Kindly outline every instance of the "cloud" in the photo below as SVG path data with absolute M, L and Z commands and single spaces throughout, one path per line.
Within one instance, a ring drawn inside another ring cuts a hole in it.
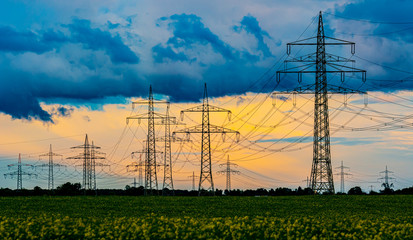
M 91 24 L 89 20 L 83 20 L 75 19 L 72 24 L 66 25 L 72 34 L 71 41 L 84 44 L 88 48 L 94 50 L 104 50 L 111 58 L 112 62 L 117 63 L 127 63 L 134 64 L 139 63 L 139 57 L 127 46 L 123 42 L 119 35 L 113 37 L 110 33 L 101 30 L 97 28 L 91 28 Z
M 200 45 L 205 45 L 209 44 L 216 52 L 220 54 L 226 59 L 231 60 L 235 59 L 234 50 L 231 46 L 221 40 L 216 34 L 212 33 L 210 29 L 206 27 L 201 20 L 201 18 L 193 14 L 175 14 L 169 17 L 164 17 L 159 20 L 164 21 L 168 21 L 168 28 L 173 31 L 173 36 L 168 39 L 167 43 L 176 48 L 192 48 L 199 44 Z
M 19 53 L 24 52 L 28 52 L 43 53 L 47 51 L 51 50 L 51 48 L 40 40 L 39 39 L 38 35 L 32 32 L 26 31 L 28 32 L 20 32 L 10 27 L 6 26 L 2 26 L 0 29 L 0 51 L 9 52 Z
M 270 38 L 271 39 L 270 35 L 265 31 L 263 31 L 259 25 L 259 23 L 256 18 L 250 15 L 246 16 L 245 15 L 240 23 L 240 26 L 234 26 L 233 29 L 238 32 L 242 30 L 244 30 L 248 33 L 253 35 L 256 39 L 258 43 L 257 49 L 263 53 L 264 57 L 268 57 L 272 56 L 272 54 L 269 48 L 265 42 L 264 41 L 264 37 Z
M 53 107 L 51 111 L 49 111 L 53 116 L 66 117 L 70 117 L 72 113 L 74 110 L 74 108 L 72 107 L 60 106 L 56 106 L 58 107 Z
M 177 53 L 169 46 L 164 47 L 160 43 L 152 48 L 153 56 L 155 63 L 161 63 L 166 61 L 166 59 L 168 59 L 172 61 L 189 61 L 188 57 L 183 53 L 181 52 Z

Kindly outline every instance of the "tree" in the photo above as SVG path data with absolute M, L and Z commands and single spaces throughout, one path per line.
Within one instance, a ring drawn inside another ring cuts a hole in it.
M 356 186 L 352 188 L 348 191 L 348 195 L 362 195 L 366 194 L 366 192 L 365 194 L 359 186 Z

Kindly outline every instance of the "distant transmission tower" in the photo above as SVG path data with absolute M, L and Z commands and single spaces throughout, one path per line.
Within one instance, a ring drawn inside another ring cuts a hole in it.
M 325 36 L 322 17 L 322 13 L 320 12 L 318 22 L 318 36 L 296 41 L 291 43 L 287 43 L 287 54 L 290 55 L 291 51 L 291 46 L 296 45 L 316 46 L 316 52 L 314 53 L 299 57 L 294 57 L 290 60 L 285 60 L 285 67 L 289 62 L 303 63 L 303 65 L 286 68 L 282 71 L 277 71 L 277 80 L 279 83 L 281 73 L 293 73 L 297 74 L 299 83 L 301 83 L 303 73 L 315 73 L 315 83 L 278 93 L 284 94 L 288 93 L 315 94 L 314 117 L 313 157 L 310 184 L 312 189 L 315 193 L 322 192 L 334 193 L 334 188 L 331 162 L 330 143 L 329 118 L 328 107 L 328 93 L 335 93 L 345 94 L 350 93 L 357 93 L 364 94 L 364 92 L 330 84 L 328 84 L 327 77 L 327 73 L 340 74 L 342 82 L 345 80 L 345 73 L 362 73 L 362 80 L 365 81 L 366 77 L 366 71 L 350 67 L 344 65 L 347 63 L 353 63 L 356 61 L 328 53 L 325 49 L 327 45 L 351 45 L 351 54 L 355 54 L 355 43 L 330 37 Z M 317 42 L 312 42 L 313 38 Z M 326 39 L 331 41 L 326 43 Z M 309 69 L 315 67 L 315 70 Z M 331 68 L 328 71 L 327 67 Z
M 22 190 L 22 176 L 25 175 L 29 176 L 29 177 L 33 176 L 37 177 L 37 174 L 25 172 L 22 170 L 22 166 L 27 166 L 32 168 L 35 166 L 28 164 L 22 164 L 21 159 L 21 154 L 19 153 L 18 161 L 17 166 L 17 171 L 12 172 L 4 174 L 4 176 L 6 179 L 8 175 L 9 176 L 12 178 L 17 175 L 17 190 Z M 9 164 L 8 167 L 9 169 L 14 166 L 16 166 L 16 164 Z
M 72 149 L 81 149 L 83 152 L 76 156 L 70 157 L 67 159 L 78 159 L 83 161 L 83 184 L 82 186 L 84 190 L 97 190 L 96 185 L 96 166 L 102 167 L 107 165 L 101 163 L 97 163 L 95 159 L 105 159 L 104 155 L 105 154 L 96 150 L 101 148 L 94 145 L 93 140 L 91 145 L 89 142 L 88 135 L 86 134 L 85 140 L 83 145 L 72 147 Z
M 156 169 L 157 165 L 156 159 L 155 128 L 154 119 L 163 119 L 167 116 L 159 113 L 155 113 L 154 108 L 154 104 L 169 104 L 169 101 L 158 101 L 153 98 L 152 86 L 150 86 L 148 100 L 138 101 L 132 103 L 133 109 L 135 105 L 148 105 L 148 110 L 147 114 L 142 114 L 134 116 L 128 117 L 126 118 L 127 124 L 130 119 L 138 119 L 139 123 L 143 119 L 147 120 L 148 124 L 147 141 L 145 160 L 145 195 L 152 195 L 157 192 L 158 188 L 157 175 Z
M 211 193 L 215 195 L 212 173 L 211 158 L 211 150 L 210 133 L 219 133 L 223 134 L 230 133 L 236 133 L 238 138 L 240 132 L 226 128 L 210 124 L 210 112 L 224 112 L 228 113 L 228 119 L 231 115 L 231 111 L 222 108 L 209 105 L 208 101 L 207 86 L 205 82 L 204 89 L 203 104 L 199 106 L 180 111 L 182 119 L 184 112 L 202 112 L 202 124 L 192 127 L 176 131 L 173 133 L 185 133 L 189 135 L 191 133 L 202 133 L 201 152 L 201 166 L 199 186 L 199 191 L 198 195 L 200 196 L 204 190 Z
M 165 133 L 164 137 L 160 137 L 156 138 L 156 142 L 164 142 L 165 151 L 164 152 L 164 165 L 163 163 L 164 170 L 164 174 L 162 192 L 162 196 L 167 194 L 166 188 L 172 191 L 172 195 L 174 195 L 174 190 L 172 172 L 172 141 L 175 142 L 180 141 L 182 142 L 186 140 L 176 137 L 172 138 L 170 129 L 171 125 L 185 125 L 177 121 L 175 117 L 171 118 L 169 112 L 170 107 L 168 103 L 166 110 L 165 118 L 164 118 L 159 122 L 154 125 L 165 125 Z
M 384 182 L 382 184 L 383 187 L 386 188 L 391 188 L 393 187 L 393 183 L 389 183 L 389 180 L 393 180 L 396 178 L 390 177 L 389 177 L 388 173 L 393 173 L 393 172 L 388 170 L 386 165 L 385 171 L 380 172 L 380 173 L 384 173 L 386 175 L 383 177 L 379 178 L 379 180 L 383 180 L 384 178 Z
M 143 171 L 142 171 L 145 165 L 142 160 L 142 152 L 132 152 L 131 156 L 134 157 L 136 153 L 141 153 L 139 156 L 139 161 L 128 165 L 126 166 L 127 170 L 127 172 L 138 172 L 138 185 L 140 186 L 144 186 L 143 179 Z M 146 152 L 147 151 L 143 152 L 146 153 Z
M 336 175 L 340 175 L 341 180 L 340 191 L 341 193 L 345 193 L 344 181 L 344 177 L 347 175 L 351 175 L 350 173 L 344 172 L 344 169 L 350 169 L 347 167 L 343 166 L 343 161 L 341 161 L 341 166 L 340 166 L 335 169 L 340 169 L 340 172 L 338 173 L 336 173 Z
M 193 171 L 193 174 L 187 177 L 191 178 L 192 182 L 192 191 L 195 191 L 196 190 L 195 185 L 195 180 L 198 176 L 197 177 Z
M 35 166 L 38 167 L 48 167 L 48 190 L 53 190 L 54 188 L 54 167 L 58 167 L 65 166 L 60 164 L 55 164 L 53 161 L 53 157 L 58 156 L 62 157 L 62 155 L 54 153 L 53 153 L 52 149 L 52 145 L 50 143 L 50 147 L 49 152 L 38 156 L 41 157 L 45 157 L 47 156 L 49 160 L 48 164 L 43 164 Z
M 229 193 L 231 190 L 231 174 L 240 174 L 240 172 L 236 170 L 231 169 L 231 165 L 233 166 L 237 166 L 237 164 L 231 163 L 228 154 L 227 158 L 227 162 L 224 164 L 220 164 L 220 167 L 225 167 L 225 170 L 219 171 L 218 170 L 218 174 L 225 174 L 226 176 L 226 189 Z

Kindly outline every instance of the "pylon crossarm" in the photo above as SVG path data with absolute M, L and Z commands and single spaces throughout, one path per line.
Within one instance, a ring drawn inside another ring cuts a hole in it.
M 47 153 L 39 155 L 39 157 L 50 156 L 63 156 L 61 154 L 51 153 Z
M 191 142 L 191 140 L 182 138 L 175 136 L 171 136 L 170 139 L 163 137 L 159 137 L 154 140 L 156 141 L 163 142 L 171 140 L 171 142 Z
M 351 67 L 340 64 L 329 62 L 327 62 L 326 65 L 331 67 L 341 72 L 348 72 L 352 73 L 353 72 L 355 73 L 360 72 L 364 72 L 364 73 L 367 71 L 353 67 Z
M 239 134 L 239 132 L 231 129 L 218 126 L 214 125 L 210 125 L 209 128 L 209 133 L 230 133 Z M 195 126 L 179 130 L 173 132 L 174 134 L 177 133 L 201 133 L 203 132 L 202 125 L 198 125 L 196 126 Z
M 161 114 L 159 113 L 153 112 L 153 117 L 148 114 L 149 113 L 144 113 L 137 115 L 131 116 L 126 118 L 127 120 L 132 119 L 152 119 L 150 118 L 157 119 L 165 119 L 166 117 L 166 115 L 165 114 Z M 168 117 L 171 119 L 177 119 L 174 117 Z
M 295 88 L 289 90 L 279 91 L 273 92 L 272 95 L 274 98 L 277 94 L 281 95 L 286 94 L 314 94 L 314 85 L 316 84 L 308 84 L 310 85 L 305 85 Z
M 313 53 L 305 55 L 298 57 L 294 57 L 290 59 L 284 61 L 285 63 L 292 62 L 306 62 L 315 63 L 316 61 L 316 53 Z M 355 63 L 355 60 L 343 57 L 328 53 L 326 53 L 326 60 L 329 62 L 342 62 L 349 63 L 347 62 Z
M 324 45 L 355 45 L 355 43 L 350 41 L 340 39 L 326 36 L 325 37 L 324 35 L 325 39 L 334 40 L 333 42 L 325 42 Z M 298 40 L 293 42 L 287 43 L 287 49 L 288 47 L 288 46 L 301 45 L 317 45 L 317 41 L 311 42 L 310 42 L 307 40 L 317 39 L 317 36 L 313 36 L 315 37 L 305 38 L 307 39 Z
M 76 147 L 71 147 L 71 149 L 81 149 L 79 148 L 83 149 L 87 148 L 88 149 L 100 149 L 101 147 L 89 145 L 82 144 L 84 145 L 74 146 Z
M 155 122 L 154 125 L 164 125 L 169 122 L 170 125 L 186 125 L 186 124 L 177 120 L 176 121 L 176 117 L 169 117 L 168 120 L 166 118 L 162 118 L 160 122 Z
M 132 108 L 134 108 L 136 104 L 137 105 L 147 105 L 151 102 L 148 100 L 138 100 L 140 101 L 136 101 L 132 102 Z M 153 104 L 170 104 L 170 102 L 165 100 L 152 100 Z

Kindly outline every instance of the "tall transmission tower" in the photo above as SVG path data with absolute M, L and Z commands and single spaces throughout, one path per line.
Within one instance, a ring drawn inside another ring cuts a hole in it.
M 97 151 L 100 147 L 94 145 L 93 140 L 91 145 L 89 142 L 88 136 L 86 133 L 84 144 L 77 146 L 71 148 L 74 149 L 80 149 L 83 151 L 79 155 L 67 158 L 68 159 L 75 159 L 82 160 L 83 172 L 83 184 L 82 186 L 84 190 L 92 190 L 97 191 L 96 184 L 96 166 L 102 167 L 107 165 L 101 163 L 97 163 L 95 159 L 105 159 L 104 153 Z
M 336 169 L 340 169 L 340 172 L 338 173 L 336 173 L 336 175 L 340 175 L 341 182 L 340 187 L 340 191 L 341 193 L 345 193 L 344 180 L 346 175 L 351 175 L 351 174 L 344 171 L 344 169 L 349 169 L 349 168 L 344 166 L 343 163 L 343 161 L 341 161 L 341 166 L 337 167 L 336 168 Z
M 293 73 L 298 75 L 298 81 L 301 85 L 303 73 L 310 73 L 315 74 L 315 84 L 303 86 L 290 90 L 279 92 L 273 94 L 298 94 L 315 94 L 314 117 L 313 156 L 312 168 L 310 178 L 310 186 L 315 193 L 322 192 L 334 193 L 334 188 L 331 162 L 330 143 L 329 117 L 328 108 L 328 93 L 335 93 L 343 94 L 354 93 L 365 94 L 365 92 L 331 84 L 327 80 L 327 74 L 332 73 L 341 77 L 343 83 L 345 78 L 345 73 L 361 73 L 363 83 L 366 79 L 366 71 L 352 67 L 345 66 L 348 63 L 355 63 L 354 60 L 331 54 L 326 52 L 326 46 L 351 45 L 351 54 L 355 54 L 355 43 L 335 38 L 325 36 L 322 15 L 320 11 L 318 19 L 318 29 L 317 36 L 289 43 L 287 43 L 287 54 L 290 55 L 292 46 L 316 46 L 316 52 L 299 57 L 294 57 L 284 62 L 285 69 L 281 71 L 277 71 L 277 80 L 279 83 L 281 74 Z M 301 63 L 301 66 L 295 66 L 287 68 L 288 63 Z
M 157 192 L 158 188 L 157 173 L 156 169 L 157 165 L 156 158 L 156 147 L 155 132 L 155 128 L 154 119 L 164 119 L 166 116 L 162 114 L 154 112 L 154 104 L 169 104 L 169 101 L 162 101 L 154 100 L 152 90 L 152 86 L 150 86 L 149 91 L 149 95 L 147 100 L 137 101 L 132 103 L 132 109 L 136 105 L 148 105 L 148 112 L 143 114 L 138 115 L 129 117 L 128 116 L 126 120 L 128 125 L 129 119 L 137 119 L 139 122 L 143 119 L 147 120 L 148 126 L 146 146 L 145 165 L 145 195 L 152 195 Z
M 58 156 L 62 157 L 62 155 L 61 154 L 57 154 L 52 151 L 52 145 L 50 144 L 49 152 L 44 154 L 39 155 L 40 159 L 42 157 L 48 157 L 48 164 L 43 164 L 35 166 L 38 167 L 48 167 L 48 190 L 53 190 L 54 188 L 54 167 L 60 167 L 65 166 L 60 164 L 56 164 L 52 161 L 54 160 L 53 157 L 57 157 Z
M 17 166 L 17 171 L 12 172 L 4 174 L 4 176 L 6 179 L 8 175 L 9 176 L 12 178 L 17 175 L 17 190 L 22 190 L 22 176 L 25 175 L 30 177 L 33 176 L 37 177 L 37 174 L 26 172 L 25 173 L 22 169 L 22 166 L 25 166 L 33 168 L 35 166 L 28 164 L 22 164 L 21 159 L 21 154 L 19 153 L 18 161 Z M 10 168 L 16 166 L 16 164 L 9 164 L 8 166 L 9 170 Z
M 225 174 L 226 176 L 226 189 L 229 193 L 231 190 L 231 174 L 239 174 L 241 173 L 237 170 L 235 170 L 231 169 L 231 166 L 237 166 L 237 164 L 231 163 L 228 154 L 227 158 L 227 162 L 224 164 L 220 164 L 220 167 L 225 167 L 225 170 L 219 171 L 216 173 L 221 174 Z
M 231 111 L 215 106 L 209 105 L 208 100 L 207 87 L 206 82 L 204 86 L 203 105 L 198 106 L 181 111 L 181 117 L 183 118 L 185 112 L 202 112 L 202 124 L 192 127 L 179 130 L 174 132 L 174 134 L 179 133 L 186 133 L 189 137 L 189 134 L 194 133 L 198 133 L 202 134 L 201 151 L 201 167 L 199 185 L 199 191 L 198 195 L 200 196 L 204 191 L 209 192 L 215 195 L 213 179 L 212 175 L 211 156 L 211 150 L 210 133 L 218 133 L 225 134 L 229 133 L 236 134 L 239 138 L 239 132 L 226 128 L 210 124 L 210 112 L 226 112 L 230 120 Z
M 396 178 L 390 177 L 389 178 L 389 173 L 393 173 L 393 172 L 388 170 L 386 165 L 385 171 L 380 172 L 380 173 L 384 173 L 385 174 L 384 177 L 379 178 L 379 180 L 384 180 L 384 182 L 382 184 L 383 187 L 387 189 L 391 188 L 393 187 L 393 183 L 389 183 L 389 180 L 393 180 Z

